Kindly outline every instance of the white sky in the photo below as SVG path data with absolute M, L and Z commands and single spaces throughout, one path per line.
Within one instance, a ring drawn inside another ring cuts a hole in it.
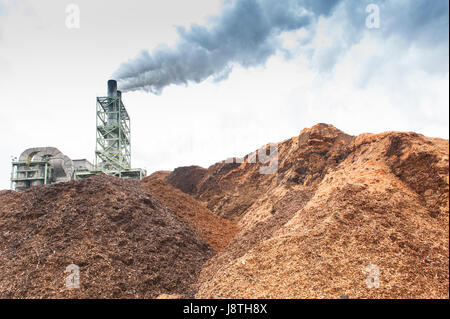
M 247 69 L 236 66 L 227 80 L 217 83 L 209 81 L 184 87 L 169 86 L 160 96 L 139 92 L 126 93 L 123 98 L 132 120 L 132 166 L 154 171 L 188 165 L 208 166 L 232 156 L 242 156 L 269 142 L 277 142 L 298 134 L 300 130 L 320 122 L 329 123 L 350 134 L 391 130 L 414 131 L 430 136 L 448 138 L 449 93 L 448 46 L 429 48 L 409 45 L 396 36 L 383 37 L 375 30 L 365 30 L 363 38 L 335 57 L 336 67 L 324 73 L 320 65 L 341 43 L 347 31 L 337 15 L 319 20 L 313 42 L 297 50 L 298 54 L 287 60 L 281 53 L 269 59 L 265 66 Z M 143 49 L 151 50 L 161 43 L 172 45 L 177 41 L 176 25 L 188 26 L 192 23 L 205 24 L 208 17 L 221 14 L 220 0 L 110 1 L 73 0 L 80 8 L 80 29 L 67 29 L 65 8 L 69 1 L 0 0 L 0 132 L 3 141 L 0 156 L 0 189 L 9 188 L 11 157 L 18 156 L 28 147 L 54 146 L 73 159 L 86 158 L 93 161 L 95 145 L 95 98 L 106 94 L 106 82 L 121 63 L 135 57 Z M 299 32 L 282 36 L 286 48 L 296 50 L 298 43 L 296 39 L 305 35 Z M 306 56 L 307 49 L 316 50 L 314 56 Z

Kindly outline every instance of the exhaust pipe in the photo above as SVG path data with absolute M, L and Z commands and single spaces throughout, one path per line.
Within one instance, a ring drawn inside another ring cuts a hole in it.
M 108 80 L 108 97 L 111 98 L 115 98 L 117 95 L 117 82 L 118 81 L 110 79 L 112 80 Z
M 119 94 L 117 88 L 117 81 L 112 79 L 107 81 L 107 95 L 110 100 L 108 105 L 107 114 L 107 125 L 111 127 L 117 126 L 119 122 L 118 115 L 119 110 L 120 106 L 120 101 Z M 118 147 L 119 147 L 117 139 L 118 135 L 118 131 L 114 130 L 109 133 L 107 144 L 109 147 L 109 153 L 114 154 L 118 152 Z

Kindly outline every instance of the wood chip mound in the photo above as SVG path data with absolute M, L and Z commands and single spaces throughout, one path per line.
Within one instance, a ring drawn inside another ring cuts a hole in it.
M 202 203 L 192 197 L 173 187 L 164 180 L 164 176 L 158 172 L 142 180 L 142 185 L 150 189 L 155 196 L 163 203 L 173 210 L 178 216 L 189 224 L 198 234 L 202 238 L 216 251 L 220 251 L 227 246 L 237 233 L 238 227 L 236 222 L 230 221 L 217 216 L 213 213 Z
M 229 246 L 205 264 L 200 277 L 197 298 L 339 298 L 344 295 L 353 298 L 449 298 L 449 145 L 447 140 L 429 138 L 413 133 L 390 132 L 381 134 L 364 134 L 354 138 L 346 136 L 331 126 L 322 124 L 303 130 L 299 137 L 280 143 L 280 163 L 278 173 L 271 177 L 253 175 L 255 168 L 244 164 L 224 175 L 219 172 L 204 181 L 217 180 L 216 188 L 198 187 L 197 198 L 210 198 L 216 210 L 231 218 L 239 220 L 241 231 Z M 239 194 L 243 194 L 247 208 L 242 211 L 234 210 L 243 203 Z
M 155 298 L 161 295 L 172 295 L 193 296 L 192 284 L 196 282 L 201 267 L 214 253 L 205 241 L 171 210 L 160 202 L 151 192 L 135 181 L 103 176 L 99 176 L 88 179 L 34 188 L 21 193 L 7 192 L 0 193 L 0 298 Z M 66 271 L 66 267 L 73 264 L 80 268 L 80 289 L 73 288 L 73 270 Z M 69 276 L 69 287 L 65 282 Z
M 260 162 L 251 163 L 247 155 L 242 163 L 218 163 L 206 169 L 196 166 L 179 168 L 171 172 L 158 172 L 140 182 L 100 176 L 85 180 L 40 187 L 21 192 L 0 191 L 0 298 L 187 298 L 408 298 L 449 298 L 449 140 L 428 138 L 415 133 L 392 132 L 351 136 L 325 123 L 302 130 L 299 136 L 278 143 L 278 170 L 276 174 L 260 175 Z M 65 285 L 67 265 L 80 266 L 80 289 L 70 289 Z

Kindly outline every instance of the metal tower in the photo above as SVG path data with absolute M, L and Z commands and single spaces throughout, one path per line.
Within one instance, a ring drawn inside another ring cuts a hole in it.
M 96 108 L 96 139 L 95 162 L 95 170 L 88 172 L 76 174 L 74 178 L 82 178 L 103 173 L 109 175 L 123 177 L 142 179 L 146 174 L 143 169 L 131 169 L 131 149 L 130 118 L 122 101 L 122 96 L 121 92 L 117 90 L 117 82 L 114 80 L 108 80 L 108 92 L 106 97 L 97 97 Z
M 111 79 L 108 83 L 108 97 L 97 97 L 96 122 L 97 131 L 96 136 L 96 149 L 95 153 L 96 157 L 95 164 L 97 168 L 103 171 L 108 172 L 127 170 L 131 168 L 131 155 L 130 132 L 130 118 L 123 104 L 120 91 L 117 91 L 117 82 Z

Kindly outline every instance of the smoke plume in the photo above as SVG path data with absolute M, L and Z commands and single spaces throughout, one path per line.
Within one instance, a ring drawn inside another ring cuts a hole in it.
M 235 65 L 250 67 L 264 64 L 271 55 L 275 54 L 280 45 L 278 37 L 282 32 L 291 31 L 309 27 L 319 16 L 330 14 L 340 0 L 224 0 L 224 9 L 222 15 L 213 19 L 213 24 L 208 27 L 193 24 L 189 29 L 178 27 L 179 41 L 174 47 L 160 47 L 151 53 L 143 51 L 135 58 L 121 65 L 113 75 L 119 82 L 119 86 L 122 91 L 129 91 L 142 90 L 158 94 L 167 86 L 173 84 L 178 85 L 193 82 L 199 83 L 211 77 L 214 81 L 220 81 L 226 79 Z

